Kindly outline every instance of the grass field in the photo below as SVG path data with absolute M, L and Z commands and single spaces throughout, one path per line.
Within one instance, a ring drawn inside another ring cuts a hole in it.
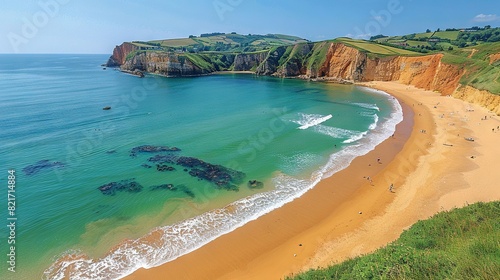
M 159 40 L 155 40 L 147 42 L 133 42 L 136 46 L 143 47 L 152 47 L 147 43 L 158 44 L 163 48 L 179 49 L 186 47 L 193 47 L 202 45 L 205 47 L 214 47 L 218 44 L 230 45 L 230 47 L 224 50 L 231 51 L 238 51 L 242 44 L 253 46 L 252 51 L 258 51 L 271 46 L 276 46 L 291 45 L 308 41 L 298 37 L 279 34 L 257 35 L 252 34 L 244 35 L 233 33 L 229 34 L 219 34 L 210 36 L 186 38 L 173 39 Z
M 439 32 L 435 32 L 433 36 L 431 37 L 447 39 L 452 40 L 456 40 L 460 31 L 441 31 Z
M 190 38 L 183 38 L 181 39 L 172 39 L 166 40 L 150 41 L 153 43 L 159 43 L 162 45 L 160 46 L 173 47 L 181 47 L 186 46 L 193 45 L 197 44 L 197 42 Z
M 456 40 L 460 31 L 439 31 L 439 32 L 419 33 L 415 34 L 415 38 L 417 39 L 422 38 L 439 38 L 452 40 Z
M 380 249 L 371 254 L 355 258 L 321 270 L 312 270 L 287 279 L 307 280 L 326 279 L 493 279 L 500 279 L 500 201 L 487 203 L 478 203 L 459 209 L 440 213 L 427 220 L 417 222 L 408 230 L 402 233 L 399 239 Z
M 350 45 L 358 49 L 363 50 L 375 54 L 388 56 L 393 55 L 408 55 L 413 56 L 422 55 L 419 53 L 394 47 L 383 45 L 377 44 L 372 42 L 360 40 L 356 40 L 348 38 L 338 38 L 337 41 Z

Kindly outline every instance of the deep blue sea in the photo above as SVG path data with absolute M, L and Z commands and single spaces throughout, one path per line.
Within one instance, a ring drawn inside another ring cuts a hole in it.
M 1 220 L 8 224 L 8 218 L 16 218 L 15 238 L 16 273 L 8 271 L 10 229 L 4 226 L 0 231 L 1 254 L 0 279 L 60 279 L 65 272 L 79 279 L 109 279 L 126 275 L 141 267 L 155 266 L 197 249 L 204 244 L 300 196 L 322 179 L 348 166 L 352 159 L 368 152 L 394 132 L 396 124 L 402 120 L 402 110 L 396 100 L 384 93 L 353 86 L 255 76 L 251 74 L 227 74 L 188 78 L 168 78 L 150 75 L 140 78 L 101 66 L 109 55 L 0 55 L 0 182 Z M 15 213 L 8 212 L 8 170 L 15 170 Z

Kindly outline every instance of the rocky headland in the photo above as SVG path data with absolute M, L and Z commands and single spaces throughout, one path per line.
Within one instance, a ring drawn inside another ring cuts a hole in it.
M 164 51 L 146 50 L 131 43 L 126 43 L 116 46 L 106 65 L 110 67 L 119 67 L 122 71 L 131 72 L 144 72 L 171 77 L 194 76 L 204 75 L 221 71 L 250 71 L 258 75 L 322 80 L 343 83 L 351 83 L 375 81 L 395 81 L 420 88 L 439 92 L 443 95 L 448 95 L 480 105 L 500 115 L 500 92 L 476 87 L 467 82 L 467 77 L 470 73 L 465 63 L 449 63 L 443 59 L 444 53 L 437 53 L 426 55 L 376 55 L 365 50 L 357 48 L 340 40 L 333 40 L 313 43 L 309 42 L 274 47 L 269 49 L 250 53 L 210 52 L 193 53 L 178 51 Z M 488 57 L 489 67 L 497 67 L 500 56 L 500 48 L 497 53 L 492 54 Z

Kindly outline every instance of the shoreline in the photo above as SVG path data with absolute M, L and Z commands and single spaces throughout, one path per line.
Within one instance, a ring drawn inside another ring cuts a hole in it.
M 398 238 L 401 232 L 419 220 L 427 218 L 438 212 L 478 201 L 500 200 L 500 191 L 494 185 L 496 175 L 490 175 L 496 158 L 500 157 L 500 151 L 490 151 L 500 136 L 478 120 L 486 115 L 490 118 L 485 120 L 492 128 L 500 124 L 500 119 L 482 107 L 413 87 L 393 82 L 369 82 L 360 85 L 385 91 L 408 105 L 403 107 L 405 115 L 403 122 L 408 121 L 408 109 L 414 112 L 414 123 L 409 137 L 398 151 L 396 143 L 405 132 L 404 125 L 399 124 L 394 139 L 389 138 L 366 155 L 355 159 L 348 168 L 322 181 L 314 188 L 296 200 L 232 232 L 222 236 L 199 249 L 173 261 L 151 269 L 141 269 L 123 279 L 160 279 L 166 274 L 176 279 L 281 279 L 291 274 L 329 264 L 370 252 Z M 481 140 L 482 145 L 463 140 L 463 136 L 473 136 Z M 363 176 L 371 176 L 375 186 L 371 186 Z M 389 192 L 388 187 L 393 182 L 396 193 Z M 341 190 L 342 181 L 349 186 L 347 191 Z M 382 165 L 377 164 L 376 157 L 382 157 Z M 392 160 L 387 160 L 390 151 L 394 153 Z M 377 168 L 367 169 L 367 163 Z M 356 167 L 364 168 L 361 174 Z M 348 171 L 356 176 L 349 177 Z
M 177 279 L 278 279 L 300 270 L 308 260 L 312 259 L 316 250 L 321 243 L 317 237 L 307 236 L 307 233 L 326 221 L 332 213 L 336 213 L 340 210 L 361 192 L 377 189 L 383 193 L 378 195 L 386 204 L 393 196 L 388 190 L 390 183 L 376 181 L 376 175 L 382 171 L 402 149 L 409 138 L 413 128 L 413 112 L 409 106 L 399 99 L 403 109 L 404 119 L 396 128 L 395 137 L 387 139 L 366 155 L 356 158 L 349 167 L 323 180 L 311 190 L 299 198 L 227 234 L 220 237 L 199 249 L 155 268 L 141 269 L 122 279 L 159 279 L 166 273 Z M 369 214 L 362 209 L 353 209 L 349 206 L 352 211 L 340 213 L 345 218 L 342 223 L 350 224 L 348 228 L 360 226 L 362 221 L 376 213 Z M 330 229 L 324 226 L 320 231 L 325 238 Z M 269 261 L 273 263 L 271 272 L 264 268 Z M 370 176 L 376 186 L 371 186 L 365 176 Z M 244 245 L 246 240 L 258 241 L 256 243 Z M 189 267 L 196 264 L 197 271 L 190 271 Z M 377 158 L 381 158 L 382 165 L 377 163 Z M 265 236 L 265 240 L 255 240 L 260 238 Z M 365 174 L 358 172 L 362 168 Z M 290 221 L 288 217 L 293 217 L 294 221 Z M 275 262 L 278 258 L 280 266 Z M 228 267 L 228 263 L 234 264 Z M 334 185 L 335 189 L 330 188 Z

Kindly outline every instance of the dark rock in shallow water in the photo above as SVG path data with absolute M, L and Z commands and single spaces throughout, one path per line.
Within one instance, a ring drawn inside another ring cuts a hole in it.
M 264 186 L 263 182 L 262 182 L 255 180 L 252 180 L 248 181 L 248 187 L 252 189 L 260 189 L 264 187 Z
M 36 163 L 31 165 L 29 165 L 24 168 L 23 167 L 23 172 L 27 175 L 33 175 L 41 171 L 45 170 L 49 170 L 55 168 L 61 168 L 65 167 L 65 163 L 55 161 L 53 162 L 49 160 L 41 160 Z
M 181 191 L 187 195 L 192 198 L 196 197 L 195 196 L 194 192 L 190 190 L 187 186 L 183 185 L 179 185 L 178 187 Z
M 228 190 L 237 191 L 238 187 L 233 184 L 240 184 L 245 176 L 244 172 L 237 171 L 220 165 L 216 165 L 208 163 L 196 158 L 190 157 L 179 157 L 176 164 L 187 167 L 192 169 L 188 172 L 192 177 L 196 177 L 200 179 L 209 181 L 216 185 L 217 188 L 222 188 Z
M 105 152 L 108 154 L 114 154 L 118 151 L 114 150 L 110 150 Z
M 180 149 L 176 147 L 160 146 L 147 145 L 143 145 L 141 146 L 135 147 L 131 150 L 130 155 L 131 156 L 135 157 L 138 153 L 151 153 L 170 152 L 176 152 L 181 151 Z
M 134 193 L 140 192 L 143 188 L 143 186 L 138 183 L 133 179 L 129 179 L 127 180 L 123 180 L 116 182 L 111 182 L 107 184 L 103 185 L 97 188 L 105 195 L 115 195 L 117 191 L 124 191 Z
M 147 164 L 142 164 L 141 166 L 145 168 L 149 168 L 147 169 L 152 168 L 152 166 Z
M 162 172 L 167 171 L 175 171 L 176 169 L 174 167 L 160 164 L 157 164 L 156 167 L 157 170 Z
M 165 155 L 157 155 L 152 157 L 147 160 L 150 162 L 161 163 L 165 163 L 176 164 L 178 158 L 179 157 L 171 154 L 167 154 Z
M 177 190 L 177 186 L 176 188 L 173 184 L 161 184 L 163 185 L 152 186 L 151 185 L 150 190 L 166 190 L 175 191 Z
M 154 162 L 158 164 L 166 164 L 166 163 L 184 167 L 184 171 L 189 173 L 193 177 L 213 183 L 218 188 L 235 191 L 239 190 L 238 189 L 237 185 L 241 184 L 245 176 L 243 172 L 238 171 L 219 165 L 211 164 L 199 159 L 192 157 L 179 156 L 171 154 L 160 154 L 149 158 L 148 162 Z M 166 170 L 158 170 L 162 172 Z

